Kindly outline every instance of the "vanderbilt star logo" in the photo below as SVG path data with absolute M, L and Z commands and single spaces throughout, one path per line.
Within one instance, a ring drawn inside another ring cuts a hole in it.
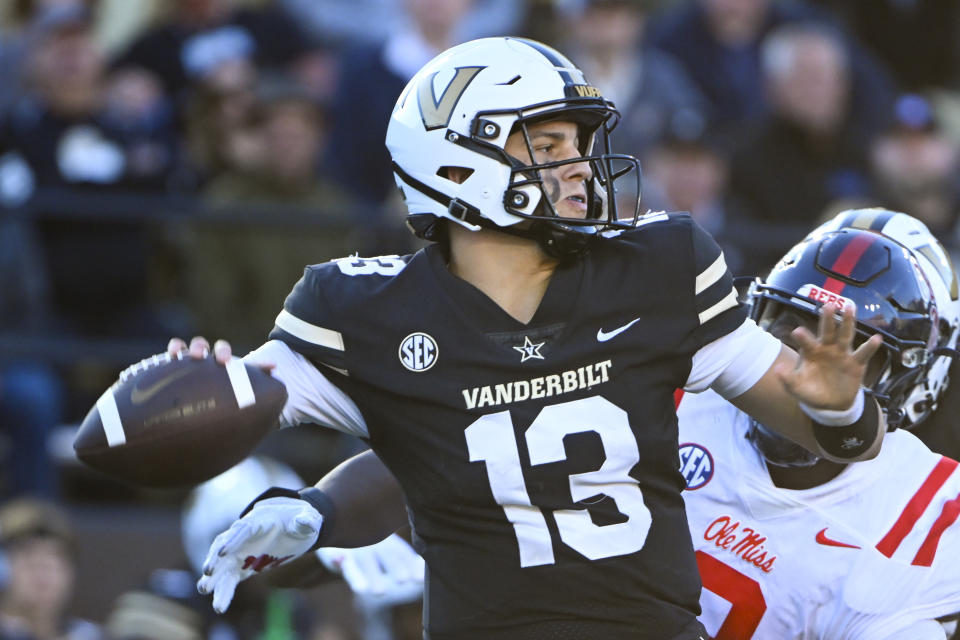
M 545 342 L 533 343 L 528 336 L 525 336 L 524 341 L 524 345 L 511 347 L 521 353 L 522 356 L 521 363 L 525 362 L 530 359 L 544 359 L 544 356 L 540 353 L 540 349 L 544 346 Z

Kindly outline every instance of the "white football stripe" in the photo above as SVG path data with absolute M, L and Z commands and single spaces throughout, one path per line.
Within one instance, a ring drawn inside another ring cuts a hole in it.
M 113 394 L 113 388 L 106 391 L 98 400 L 96 404 L 97 409 L 107 442 L 109 447 L 125 444 L 126 440 L 125 434 L 119 414 L 115 398 Z
M 718 281 L 723 276 L 727 269 L 723 253 L 721 253 L 713 264 L 696 277 L 695 284 L 695 294 L 699 294 Z
M 285 310 L 281 310 L 275 321 L 276 326 L 296 337 L 311 343 L 344 352 L 342 333 L 308 323 L 291 314 Z
M 735 289 L 731 289 L 730 293 L 717 303 L 699 314 L 699 318 L 700 324 L 703 324 L 724 311 L 737 306 L 738 303 Z
M 255 398 L 251 383 L 244 363 L 241 358 L 232 358 L 226 365 L 226 371 L 238 404 L 239 408 L 242 409 L 255 403 Z

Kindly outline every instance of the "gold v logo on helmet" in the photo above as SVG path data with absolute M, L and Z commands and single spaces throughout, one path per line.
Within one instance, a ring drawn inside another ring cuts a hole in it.
M 478 66 L 457 68 L 454 76 L 441 96 L 439 101 L 436 100 L 433 84 L 436 72 L 418 86 L 418 101 L 424 125 L 427 131 L 448 126 L 453 110 L 466 88 L 478 73 L 486 67 Z

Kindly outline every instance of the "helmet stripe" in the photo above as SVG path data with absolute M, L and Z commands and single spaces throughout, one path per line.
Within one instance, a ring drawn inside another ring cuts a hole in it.
M 518 38 L 517 40 L 529 46 L 534 49 L 546 58 L 556 69 L 560 75 L 565 85 L 570 85 L 577 84 L 569 72 L 570 69 L 575 69 L 573 63 L 551 48 L 533 40 Z
M 881 232 L 883 229 L 893 216 L 897 215 L 897 212 L 886 210 L 880 210 L 869 227 L 870 230 Z
M 833 272 L 843 276 L 849 276 L 864 253 L 874 242 L 877 236 L 873 234 L 864 234 L 860 233 L 853 237 L 851 241 L 842 251 L 830 268 Z M 836 294 L 841 293 L 845 285 L 842 281 L 828 276 L 822 287 Z
M 873 208 L 869 209 L 860 209 L 852 211 L 841 223 L 840 228 L 846 227 L 865 230 L 869 230 L 881 232 L 886 225 L 893 216 L 897 215 L 897 212 L 878 208 Z

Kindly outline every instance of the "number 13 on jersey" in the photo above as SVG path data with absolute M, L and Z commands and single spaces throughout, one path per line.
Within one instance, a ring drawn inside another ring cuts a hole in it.
M 569 434 L 593 431 L 601 438 L 605 459 L 597 470 L 569 475 L 569 487 L 573 502 L 584 500 L 600 493 L 614 500 L 619 511 L 627 517 L 627 521 L 603 526 L 594 524 L 586 509 L 560 509 L 552 511 L 562 542 L 591 560 L 634 553 L 643 547 L 652 521 L 650 512 L 644 503 L 641 488 L 628 472 L 639 462 L 639 450 L 625 411 L 602 397 L 595 396 L 544 407 L 524 434 L 532 466 L 566 460 L 563 438 Z M 481 416 L 464 431 L 471 462 L 485 462 L 492 494 L 513 527 L 518 542 L 521 568 L 555 563 L 553 544 L 542 508 L 533 504 L 527 491 L 512 419 L 509 410 Z

